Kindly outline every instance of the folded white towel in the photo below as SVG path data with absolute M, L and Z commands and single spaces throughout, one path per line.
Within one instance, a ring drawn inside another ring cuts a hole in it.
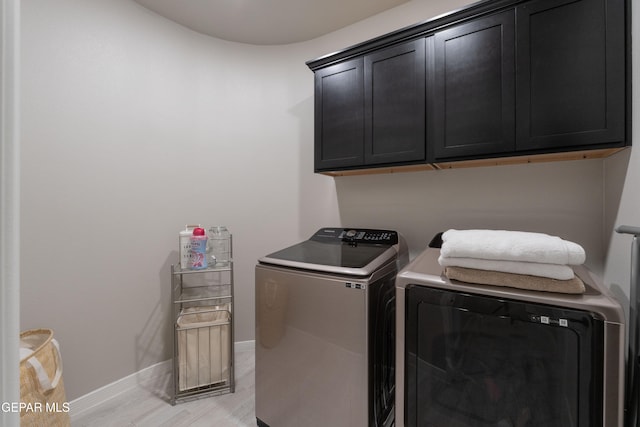
M 584 249 L 578 244 L 553 236 L 541 233 L 499 230 L 452 230 L 445 231 L 442 236 L 443 244 L 440 252 L 444 258 L 470 258 L 529 262 L 565 265 L 578 265 L 584 263 L 586 257 Z
M 450 258 L 441 256 L 438 260 L 439 264 L 444 267 L 461 267 L 480 270 L 490 271 L 542 277 L 560 280 L 569 280 L 574 278 L 574 270 L 570 267 L 565 265 L 514 261 L 492 260 L 488 260 L 469 258 Z

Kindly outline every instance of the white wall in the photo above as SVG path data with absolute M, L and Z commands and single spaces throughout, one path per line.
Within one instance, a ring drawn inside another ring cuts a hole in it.
M 22 311 L 21 328 L 52 327 L 61 341 L 69 400 L 170 357 L 170 264 L 177 262 L 178 232 L 186 223 L 226 224 L 233 233 L 236 265 L 236 340 L 254 339 L 253 269 L 258 257 L 308 236 L 320 226 L 338 222 L 334 182 L 312 174 L 312 75 L 297 51 L 284 48 L 262 48 L 219 41 L 180 27 L 127 0 L 61 0 L 54 2 L 22 1 L 23 13 Z
M 602 185 L 602 161 L 595 160 L 467 169 L 434 171 L 405 174 L 342 177 L 336 180 L 342 221 L 346 224 L 364 223 L 365 226 L 397 229 L 405 235 L 413 253 L 423 250 L 436 233 L 451 228 L 485 228 L 535 231 L 553 234 L 577 242 L 583 246 L 588 254 L 587 263 L 594 270 L 602 270 L 602 248 L 601 241 L 603 190 Z
M 23 12 L 22 314 L 21 329 L 41 326 L 54 328 L 62 344 L 68 399 L 72 399 L 170 356 L 169 267 L 177 258 L 177 232 L 185 223 L 226 224 L 234 234 L 237 291 L 236 340 L 253 339 L 253 268 L 258 257 L 309 236 L 318 227 L 329 225 L 385 227 L 400 230 L 408 238 L 413 255 L 424 248 L 435 232 L 451 227 L 499 227 L 549 232 L 576 241 L 587 248 L 589 267 L 602 272 L 606 250 L 603 239 L 605 181 L 602 160 L 400 174 L 334 178 L 313 174 L 313 75 L 303 62 L 457 8 L 469 1 L 416 0 L 316 40 L 288 46 L 262 47 L 230 43 L 202 36 L 165 20 L 127 0 L 59 0 L 55 2 L 22 1 Z

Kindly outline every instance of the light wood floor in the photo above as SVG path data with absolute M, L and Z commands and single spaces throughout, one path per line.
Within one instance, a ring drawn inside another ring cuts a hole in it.
M 176 404 L 172 406 L 169 402 L 172 384 L 171 376 L 168 372 L 164 377 L 151 380 L 104 403 L 86 412 L 79 419 L 73 419 L 72 427 L 233 427 L 256 426 L 255 413 L 255 392 L 254 381 L 255 359 L 253 348 L 236 352 L 236 386 L 235 393 L 203 398 Z

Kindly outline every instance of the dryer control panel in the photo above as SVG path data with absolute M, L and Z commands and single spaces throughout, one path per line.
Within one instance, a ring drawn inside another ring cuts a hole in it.
M 322 228 L 313 235 L 310 240 L 328 243 L 340 243 L 373 244 L 394 245 L 398 243 L 398 233 L 390 230 L 370 229 L 342 228 Z

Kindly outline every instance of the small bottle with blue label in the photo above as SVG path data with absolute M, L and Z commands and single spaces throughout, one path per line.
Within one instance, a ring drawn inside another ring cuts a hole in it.
M 191 238 L 190 269 L 206 269 L 208 265 L 207 260 L 206 254 L 207 242 L 207 237 L 204 229 L 197 226 L 193 231 Z

